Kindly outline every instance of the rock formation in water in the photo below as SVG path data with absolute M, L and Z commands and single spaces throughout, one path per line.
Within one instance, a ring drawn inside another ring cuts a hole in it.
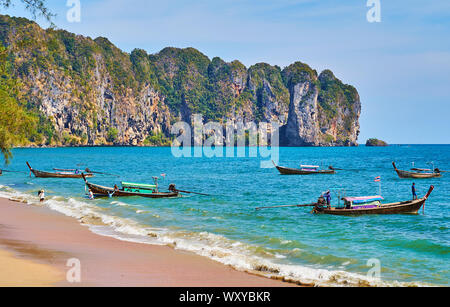
M 368 139 L 366 143 L 366 146 L 371 147 L 384 147 L 389 146 L 387 142 L 374 138 L 370 138 L 372 139 Z
M 34 141 L 40 145 L 162 145 L 170 143 L 170 130 L 174 122 L 182 120 L 190 123 L 192 114 L 202 114 L 205 121 L 218 121 L 224 123 L 228 120 L 239 120 L 259 122 L 277 122 L 281 127 L 280 144 L 290 146 L 356 146 L 359 132 L 360 100 L 357 90 L 352 86 L 344 84 L 327 69 L 319 75 L 305 63 L 297 62 L 283 69 L 264 63 L 260 63 L 247 68 L 237 60 L 230 63 L 216 57 L 211 60 L 196 49 L 166 48 L 155 54 L 148 54 L 145 50 L 135 49 L 129 54 L 118 49 L 107 39 L 101 37 L 94 39 L 73 34 L 63 30 L 43 29 L 30 20 L 0 15 L 0 43 L 8 48 L 10 61 L 14 76 L 21 82 L 21 91 L 27 101 L 27 108 L 39 113 L 42 123 L 46 123 L 45 137 Z

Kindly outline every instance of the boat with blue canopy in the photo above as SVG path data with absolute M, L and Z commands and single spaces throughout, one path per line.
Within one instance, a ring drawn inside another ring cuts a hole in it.
M 381 206 L 381 201 L 385 199 L 381 196 L 367 196 L 363 197 L 345 197 L 341 199 L 344 200 L 344 204 L 346 208 L 356 208 L 360 209 L 365 208 L 376 208 L 380 206 Z
M 320 166 L 312 165 L 300 165 L 301 169 L 284 167 L 276 165 L 275 162 L 272 161 L 274 165 L 280 173 L 282 175 L 302 175 L 323 174 L 335 174 L 336 170 L 331 166 L 327 169 L 323 170 L 320 169 Z
M 434 189 L 434 186 L 431 186 L 427 194 L 423 198 L 393 203 L 383 204 L 383 197 L 379 196 L 351 197 L 345 197 L 341 199 L 344 200 L 344 206 L 332 207 L 328 207 L 324 198 L 320 197 L 318 201 L 314 206 L 313 213 L 320 214 L 341 215 L 345 215 L 349 216 L 354 215 L 379 214 L 417 214 L 424 205 Z

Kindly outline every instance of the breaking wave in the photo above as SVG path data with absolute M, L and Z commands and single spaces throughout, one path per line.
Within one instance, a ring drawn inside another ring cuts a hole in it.
M 111 215 L 110 210 L 97 206 L 93 203 L 72 198 L 67 199 L 60 196 L 53 196 L 44 202 L 44 206 L 68 216 L 78 219 L 81 223 L 89 227 L 91 231 L 97 234 L 131 242 L 160 245 L 167 245 L 177 249 L 191 252 L 233 267 L 238 270 L 245 271 L 288 282 L 318 286 L 426 286 L 425 284 L 400 282 L 389 282 L 367 277 L 363 275 L 344 271 L 311 267 L 299 265 L 278 263 L 286 257 L 270 250 L 257 246 L 229 239 L 224 236 L 206 232 L 194 232 L 157 228 L 142 224 L 130 218 Z M 39 205 L 39 197 L 17 191 L 9 187 L 0 185 L 0 197 L 33 205 Z M 152 214 L 147 210 L 137 210 L 137 214 Z M 111 203 L 116 206 L 128 206 L 126 203 L 116 202 Z M 287 240 L 280 243 L 287 246 L 292 242 Z M 300 252 L 299 248 L 294 248 L 291 252 Z M 348 263 L 343 263 L 339 268 L 344 268 Z

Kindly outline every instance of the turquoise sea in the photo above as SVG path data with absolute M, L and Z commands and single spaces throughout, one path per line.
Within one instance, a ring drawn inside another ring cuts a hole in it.
M 307 176 L 280 176 L 276 169 L 260 169 L 261 158 L 174 158 L 170 148 L 89 148 L 15 149 L 13 161 L 7 168 L 25 173 L 5 173 L 0 178 L 0 197 L 10 197 L 25 199 L 31 204 L 37 204 L 37 191 L 44 188 L 48 194 L 45 206 L 76 218 L 91 217 L 102 221 L 106 226 L 91 226 L 92 231 L 121 239 L 150 244 L 168 244 L 178 249 L 187 250 L 235 267 L 239 269 L 257 270 L 267 274 L 284 276 L 290 279 L 322 285 L 352 286 L 357 285 L 449 285 L 450 273 L 450 173 L 444 173 L 443 178 L 415 180 L 419 196 L 424 196 L 431 184 L 436 188 L 426 204 L 425 214 L 407 215 L 345 217 L 310 214 L 310 208 L 284 208 L 255 211 L 255 207 L 264 206 L 313 203 L 323 191 L 330 189 L 333 193 L 333 203 L 337 203 L 339 192 L 348 196 L 378 195 L 380 186 L 373 179 L 380 175 L 382 179 L 382 193 L 386 203 L 410 199 L 412 180 L 398 178 L 391 165 L 394 160 L 400 169 L 409 169 L 414 161 L 416 167 L 430 167 L 429 161 L 442 170 L 450 170 L 450 145 L 401 145 L 382 148 L 280 148 L 280 166 L 297 167 L 301 164 L 314 164 L 345 169 L 335 175 Z M 212 196 L 190 196 L 173 199 L 159 199 L 131 198 L 86 200 L 84 181 L 75 179 L 38 179 L 29 177 L 26 161 L 38 170 L 51 170 L 55 167 L 60 168 L 88 167 L 92 170 L 120 174 L 120 178 L 100 174 L 89 181 L 110 186 L 123 181 L 153 183 L 152 177 L 167 174 L 166 179 L 160 179 L 161 190 L 174 182 L 178 188 L 211 194 Z M 379 262 L 381 269 L 381 280 L 366 277 L 373 264 Z

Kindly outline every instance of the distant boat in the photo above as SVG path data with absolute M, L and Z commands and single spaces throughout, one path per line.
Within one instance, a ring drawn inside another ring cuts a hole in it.
M 331 165 L 328 170 L 319 170 L 320 166 L 310 165 L 301 165 L 301 169 L 282 167 L 283 166 L 278 166 L 273 162 L 275 166 L 282 176 L 283 175 L 302 175 L 323 174 L 335 174 L 336 171 Z
M 313 212 L 317 214 L 342 215 L 345 216 L 374 214 L 417 214 L 422 207 L 423 206 L 434 189 L 432 185 L 425 197 L 420 199 L 386 204 L 381 204 L 382 196 L 362 197 L 349 197 L 343 198 L 344 202 L 345 202 L 343 207 L 330 208 L 326 207 L 324 199 L 320 198 L 316 206 L 314 207 Z
M 122 182 L 122 188 L 107 187 L 95 184 L 89 183 L 84 175 L 82 176 L 87 186 L 92 192 L 94 194 L 100 197 L 126 197 L 137 196 L 149 198 L 169 198 L 178 197 L 179 193 L 176 189 L 171 187 L 169 192 L 159 192 L 157 183 L 154 185 L 146 184 L 132 183 Z
M 36 170 L 32 168 L 28 162 L 26 162 L 26 163 L 30 170 L 35 176 L 37 178 L 69 178 L 78 179 L 82 178 L 82 173 L 72 172 L 48 172 Z M 87 177 L 91 177 L 95 176 L 91 173 L 88 173 L 84 175 Z
M 404 179 L 407 178 L 421 179 L 432 178 L 438 178 L 442 177 L 442 175 L 439 169 L 432 170 L 430 169 L 424 169 L 414 168 L 409 171 L 401 170 L 397 169 L 395 162 L 392 163 L 392 164 L 399 177 Z

